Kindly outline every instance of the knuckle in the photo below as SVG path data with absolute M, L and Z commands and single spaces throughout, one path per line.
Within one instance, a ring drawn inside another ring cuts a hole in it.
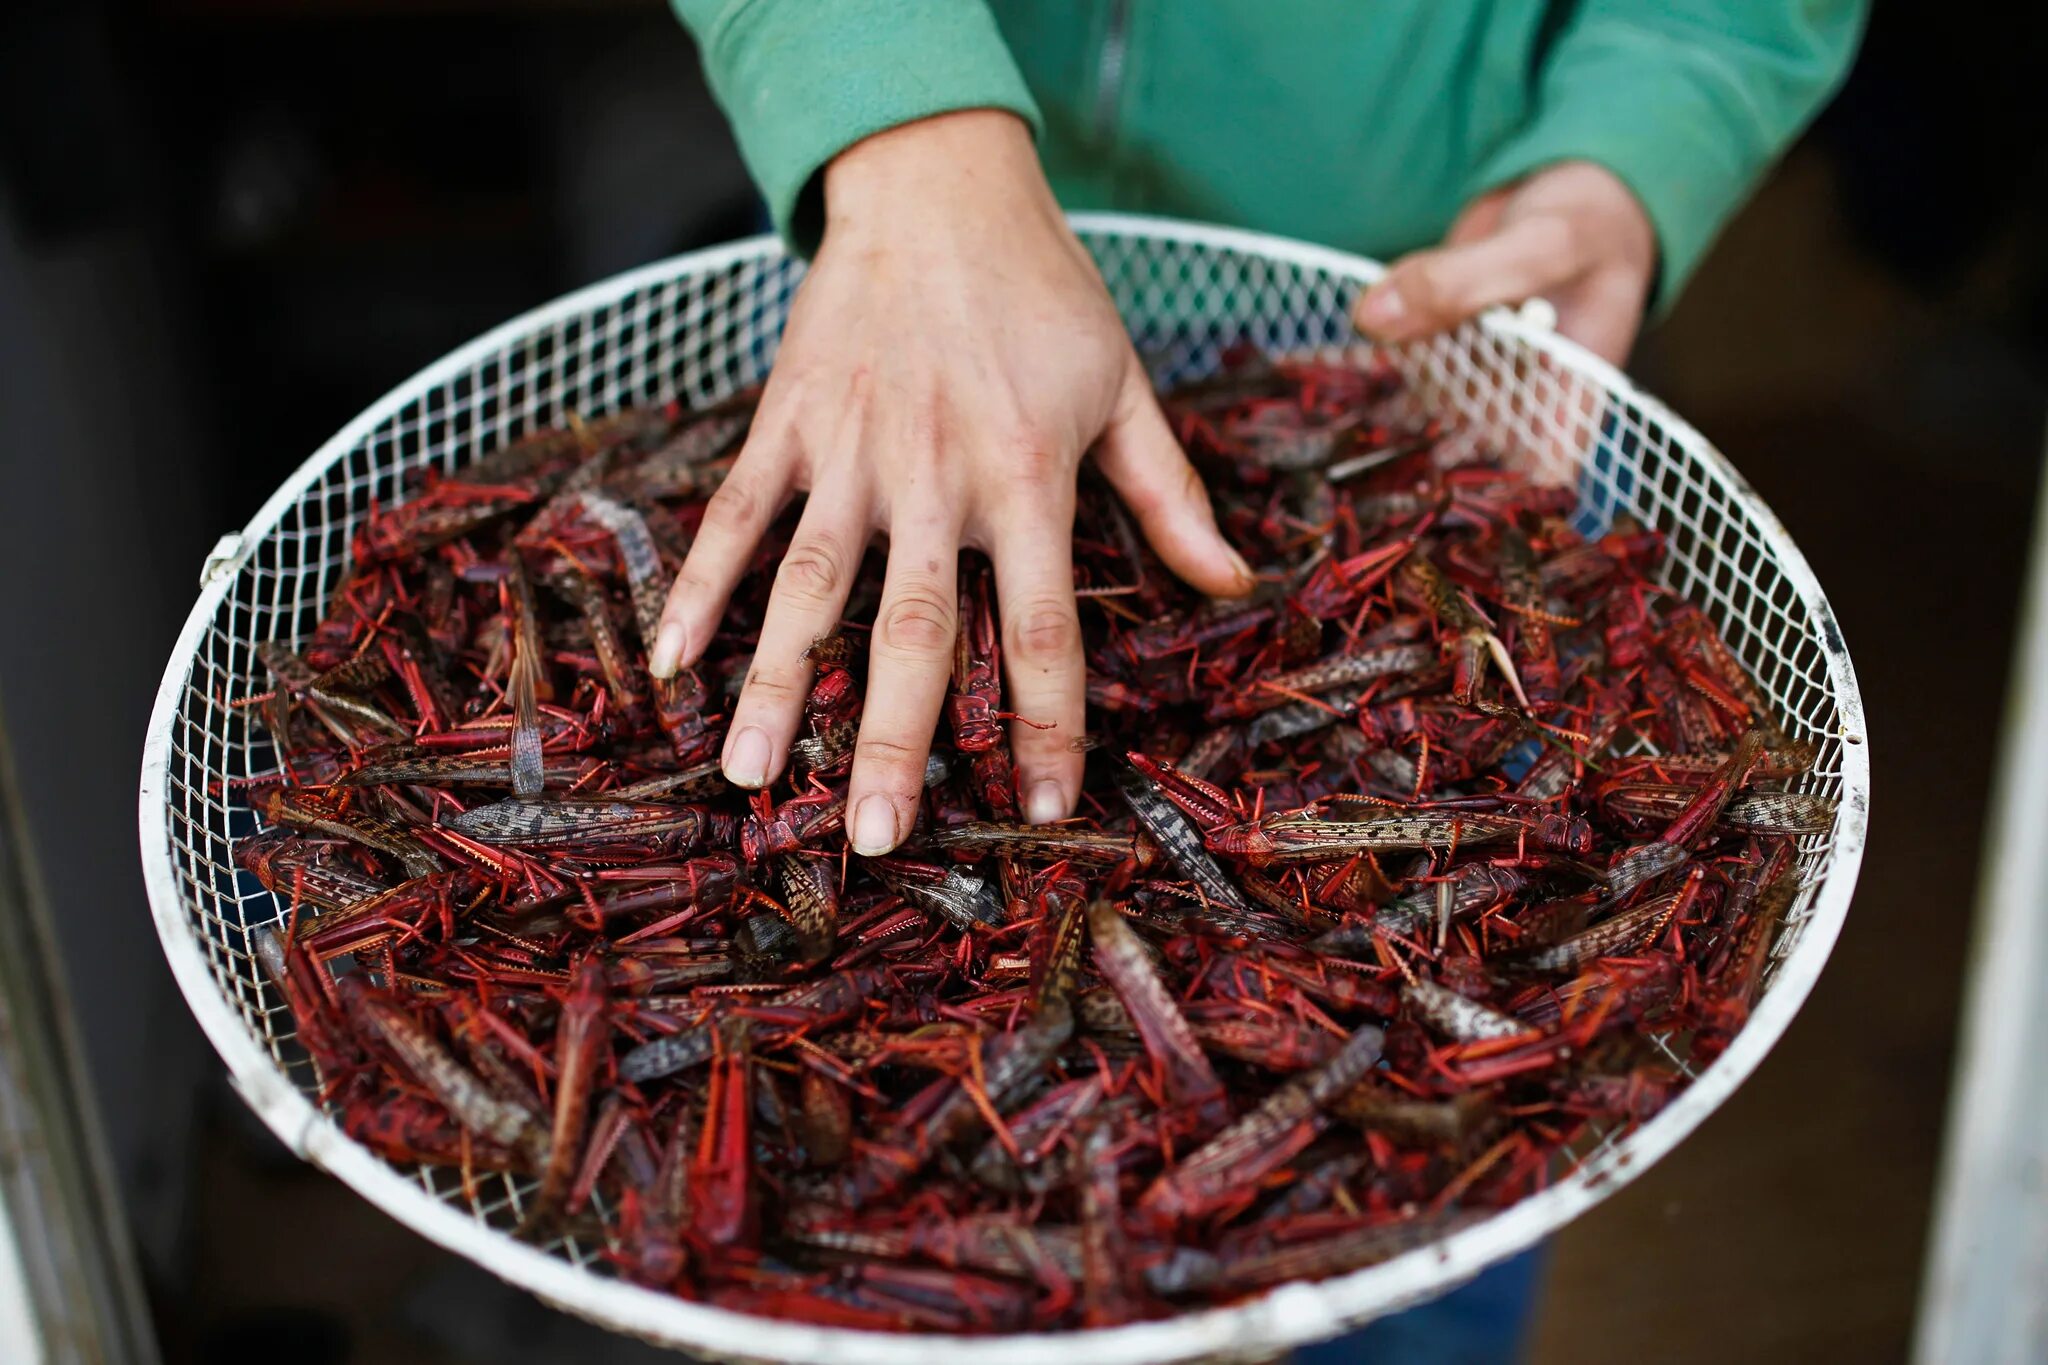
M 1129 510 L 1142 522 L 1149 522 L 1164 506 L 1167 500 L 1159 480 L 1148 472 L 1134 474 L 1117 482 L 1116 490 Z
M 863 734 L 857 741 L 855 752 L 857 759 L 864 760 L 873 765 L 885 766 L 898 766 L 920 761 L 924 754 L 916 746 L 882 736 L 871 736 Z
M 1425 311 L 1449 315 L 1459 316 L 1471 310 L 1468 305 L 1469 282 L 1458 261 L 1448 256 L 1435 256 L 1415 263 L 1412 280 L 1403 286 L 1403 292 Z
M 748 672 L 743 691 L 748 699 L 777 703 L 801 699 L 807 695 L 807 689 L 799 687 L 796 681 L 780 671 L 757 666 Z
M 1555 267 L 1568 262 L 1576 250 L 1579 234 L 1574 220 L 1562 215 L 1550 214 L 1528 220 L 1525 229 L 1529 235 L 1531 252 Z
M 1199 473 L 1192 464 L 1182 458 L 1175 468 L 1159 470 L 1119 488 L 1126 504 L 1142 523 L 1153 526 L 1176 515 L 1183 508 L 1205 513 L 1208 506 L 1208 492 Z
M 894 796 L 914 796 L 921 788 L 926 752 L 923 747 L 881 737 L 862 736 L 855 745 L 854 766 L 860 785 L 880 789 Z
M 1010 460 L 1020 466 L 1030 464 L 1049 464 L 1056 444 L 1052 432 L 1046 423 L 1022 412 L 1015 412 L 1000 420 L 998 441 Z
M 684 615 L 691 605 L 716 598 L 718 587 L 697 565 L 693 564 L 680 573 L 670 592 L 662 619 L 663 623 L 684 621 Z
M 1018 505 L 1009 515 L 1032 517 L 1064 528 L 1072 523 L 1077 492 L 1077 462 L 1050 456 L 1019 459 L 1012 466 L 1008 491 Z
M 767 500 L 751 479 L 729 476 L 708 502 L 705 513 L 706 521 L 734 529 L 751 525 L 762 519 Z
M 903 405 L 901 416 L 904 422 L 909 446 L 930 456 L 943 449 L 952 431 L 952 419 L 950 406 L 944 393 L 935 388 L 917 394 Z
M 935 589 L 926 584 L 900 591 L 885 605 L 876 632 L 888 649 L 918 656 L 936 655 L 951 650 L 956 629 L 951 607 Z
M 868 365 L 856 364 L 837 375 L 840 391 L 839 408 L 841 415 L 863 422 L 871 409 L 875 398 L 875 375 Z
M 777 573 L 777 589 L 813 606 L 834 598 L 846 580 L 847 570 L 846 556 L 837 543 L 823 536 L 807 536 L 793 543 L 784 557 Z
M 1047 665 L 1079 652 L 1080 634 L 1078 615 L 1072 601 L 1063 603 L 1049 597 L 1025 604 L 1010 626 L 1009 650 L 1022 660 Z
M 1046 449 L 1019 439 L 1010 445 L 1006 466 L 1012 482 L 1020 489 L 1029 493 L 1040 494 L 1057 489 L 1062 482 L 1063 464 Z

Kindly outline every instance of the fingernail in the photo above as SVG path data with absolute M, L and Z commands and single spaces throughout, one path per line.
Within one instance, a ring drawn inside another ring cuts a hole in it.
M 1406 305 L 1398 290 L 1391 287 L 1383 287 L 1367 293 L 1358 310 L 1358 323 L 1363 328 L 1376 329 L 1389 327 L 1398 322 L 1406 313 Z
M 766 784 L 771 758 L 771 748 L 768 736 L 759 727 L 747 726 L 732 736 L 723 768 L 725 777 L 737 786 L 757 788 Z
M 1246 560 L 1236 550 L 1227 548 L 1228 556 L 1237 577 L 1242 584 L 1248 588 L 1256 584 L 1256 576 Z
M 1027 820 L 1033 824 L 1048 824 L 1063 819 L 1067 814 L 1067 801 L 1063 790 L 1057 782 L 1052 780 L 1041 780 L 1031 788 L 1026 804 Z
M 864 856 L 877 856 L 888 853 L 896 844 L 896 818 L 893 806 L 884 795 L 872 794 L 862 799 L 856 810 L 852 831 L 852 838 L 855 851 Z
M 660 626 L 650 655 L 649 668 L 654 677 L 663 680 L 670 678 L 677 672 L 685 643 L 685 631 L 681 622 L 667 621 Z

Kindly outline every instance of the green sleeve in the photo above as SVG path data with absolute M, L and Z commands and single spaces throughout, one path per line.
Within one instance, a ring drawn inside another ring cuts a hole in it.
M 1860 33 L 1868 0 L 1657 0 L 1580 0 L 1541 63 L 1534 118 L 1487 161 L 1472 189 L 1475 194 L 1562 160 L 1590 160 L 1612 171 L 1637 194 L 1657 234 L 1661 263 L 1654 296 L 1660 309 L 1672 302 L 1722 225 L 1761 174 L 1820 108 L 1844 75 Z
M 984 0 L 671 0 L 678 14 L 696 38 L 711 88 L 735 131 L 740 150 L 786 241 L 808 256 L 824 229 L 818 173 L 841 150 L 874 133 L 938 113 L 971 108 L 1001 108 L 1018 114 L 1040 131 L 1037 109 Z

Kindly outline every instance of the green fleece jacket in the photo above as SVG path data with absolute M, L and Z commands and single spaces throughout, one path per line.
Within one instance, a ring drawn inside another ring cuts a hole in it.
M 1052 185 L 1065 207 L 1152 212 L 1260 229 L 1386 258 L 1438 240 L 1470 197 L 1562 159 L 1587 159 L 1609 168 L 1638 195 L 1660 239 L 1659 300 L 1669 302 L 1748 189 L 1819 108 L 1847 69 L 1867 0 L 1117 0 L 672 0 L 698 42 L 709 79 L 781 231 L 800 251 L 813 249 L 822 226 L 818 172 L 840 150 L 875 132 L 939 112 L 983 106 L 1013 110 L 1031 123 Z

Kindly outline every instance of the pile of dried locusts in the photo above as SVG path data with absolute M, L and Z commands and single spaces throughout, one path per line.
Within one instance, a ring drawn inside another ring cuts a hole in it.
M 1167 406 L 1264 588 L 1246 603 L 1205 604 L 1161 570 L 1111 496 L 1083 496 L 1075 543 L 1091 662 L 1091 772 L 1081 816 L 1056 828 L 1017 825 L 987 566 L 964 567 L 958 664 L 919 831 L 895 857 L 849 855 L 841 812 L 880 568 L 871 560 L 841 635 L 819 643 L 807 728 L 789 777 L 751 800 L 714 766 L 783 539 L 771 538 L 699 672 L 656 685 L 643 653 L 667 583 L 747 427 L 750 404 L 640 410 L 530 437 L 370 518 L 330 615 L 301 650 L 265 649 L 275 690 L 247 702 L 278 743 L 281 775 L 252 789 L 269 829 L 237 854 L 291 912 L 254 940 L 342 1126 L 390 1160 L 517 1176 L 522 1236 L 600 1241 L 620 1275 L 696 1299 L 766 1314 L 877 1328 L 988 1331 L 1114 1323 L 1367 1265 L 1542 1186 L 1591 1133 L 1646 1120 L 1683 1084 L 1653 1038 L 1678 1038 L 1704 1059 L 1741 1027 L 1795 888 L 1793 839 L 1830 826 L 1830 805 L 1783 789 L 1811 754 L 1785 737 L 1704 616 L 1651 582 L 1660 537 L 1630 525 L 1590 543 L 1568 527 L 1573 498 L 1482 460 L 1453 461 L 1437 428 L 1400 422 L 1388 372 L 1242 359 Z

